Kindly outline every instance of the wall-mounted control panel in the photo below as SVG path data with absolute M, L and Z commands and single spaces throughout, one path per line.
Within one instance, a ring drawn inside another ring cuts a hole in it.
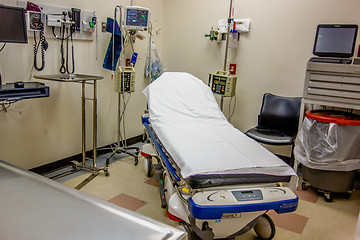
M 29 31 L 43 31 L 44 29 L 45 18 L 45 14 L 41 12 L 29 11 L 27 11 L 27 26 Z
M 72 8 L 60 7 L 48 5 L 40 4 L 36 4 L 41 10 L 41 12 L 31 11 L 26 12 L 28 31 L 44 31 L 46 38 L 55 38 L 53 31 L 58 33 L 57 28 L 67 27 L 71 26 L 74 30 L 73 39 L 88 40 L 95 40 L 95 34 L 92 33 L 96 31 L 96 14 L 94 11 L 90 11 L 76 8 Z M 18 6 L 26 9 L 27 3 L 26 1 L 18 1 Z M 32 38 L 32 33 L 28 35 Z
M 115 79 L 115 91 L 118 92 L 122 93 L 125 92 L 134 92 L 135 90 L 135 69 L 132 67 L 127 67 L 123 68 L 119 67 L 116 72 Z
M 214 94 L 215 93 L 221 95 L 225 97 L 232 97 L 235 95 L 235 91 L 236 87 L 237 77 L 233 75 L 231 75 L 227 72 L 223 71 L 218 71 L 214 74 L 209 74 L 209 82 L 208 84 Z

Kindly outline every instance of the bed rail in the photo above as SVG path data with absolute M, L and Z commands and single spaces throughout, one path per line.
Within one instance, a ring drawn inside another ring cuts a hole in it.
M 175 169 L 170 162 L 167 156 L 164 152 L 161 145 L 159 143 L 152 130 L 150 126 L 149 117 L 147 116 L 142 116 L 142 123 L 145 127 L 156 148 L 160 156 L 163 160 L 169 172 L 177 181 L 181 181 L 180 177 L 177 174 Z

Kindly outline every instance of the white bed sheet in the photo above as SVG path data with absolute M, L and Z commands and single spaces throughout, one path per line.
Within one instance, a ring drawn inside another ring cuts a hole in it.
M 247 173 L 276 175 L 281 176 L 294 176 L 292 185 L 293 190 L 297 184 L 297 176 L 293 169 L 258 143 L 248 137 L 229 123 L 221 111 L 210 88 L 199 79 L 187 73 L 166 72 L 143 91 L 148 101 L 150 120 L 151 124 L 161 142 L 179 167 L 183 178 L 187 178 L 194 175 L 203 174 L 243 174 Z

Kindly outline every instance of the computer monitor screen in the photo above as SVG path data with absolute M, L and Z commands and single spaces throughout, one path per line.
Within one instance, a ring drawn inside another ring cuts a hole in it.
M 137 29 L 142 30 L 148 27 L 149 17 L 149 9 L 140 7 L 136 7 L 132 6 L 134 7 L 128 7 L 126 10 L 126 17 L 125 24 L 127 28 L 132 29 Z
M 27 33 L 25 17 L 25 9 L 21 8 L 0 5 L 0 42 L 19 43 L 27 43 Z
M 357 25 L 337 25 L 325 24 L 321 24 L 317 26 L 314 46 L 313 50 L 313 54 L 320 57 L 333 57 L 348 58 L 353 56 L 356 39 L 357 35 L 358 27 Z

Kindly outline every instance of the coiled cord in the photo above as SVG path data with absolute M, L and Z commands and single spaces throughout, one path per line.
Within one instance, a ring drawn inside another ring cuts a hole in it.
M 33 48 L 34 50 L 34 67 L 37 71 L 41 71 L 44 69 L 45 65 L 45 52 L 48 48 L 48 44 L 45 38 L 44 33 L 45 32 L 41 31 L 40 32 L 39 42 L 37 42 L 36 38 L 36 34 L 34 31 L 34 39 L 35 43 Z M 41 65 L 42 66 L 38 67 L 37 60 L 37 56 L 40 45 L 41 45 Z

